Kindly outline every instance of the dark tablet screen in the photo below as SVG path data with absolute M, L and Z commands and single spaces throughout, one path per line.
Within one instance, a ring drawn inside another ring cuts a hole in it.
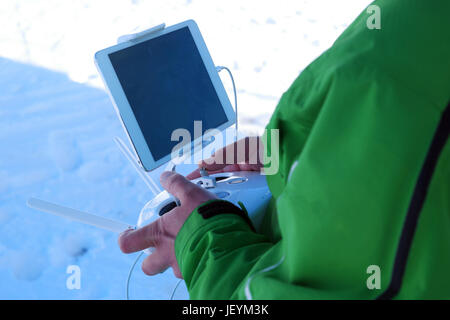
M 173 147 L 180 142 L 171 140 L 172 133 L 175 129 L 182 128 L 187 129 L 191 134 L 191 139 L 194 140 L 194 121 L 202 121 L 202 131 L 217 127 L 227 122 L 227 117 L 188 27 L 180 29 L 121 50 L 109 54 L 111 62 L 152 155 L 156 161 L 171 153 Z

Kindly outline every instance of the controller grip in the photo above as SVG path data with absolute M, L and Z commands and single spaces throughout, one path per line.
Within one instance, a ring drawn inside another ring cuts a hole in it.
M 254 227 L 258 231 L 265 213 L 265 210 L 271 198 L 271 194 L 266 182 L 265 177 L 258 172 L 241 171 L 237 172 L 218 173 L 209 176 L 214 178 L 216 182 L 213 187 L 207 187 L 209 191 L 213 193 L 220 199 L 226 200 L 236 205 L 243 205 L 248 213 Z M 164 214 L 172 210 L 179 204 L 179 200 L 164 190 L 146 204 L 142 209 L 138 218 L 137 227 L 140 228 L 151 223 Z M 150 255 L 154 248 L 148 248 L 144 252 Z M 201 178 L 191 181 L 198 184 Z M 199 184 L 204 187 L 204 184 Z
M 137 228 L 141 228 L 153 222 L 161 216 L 174 208 L 179 204 L 179 200 L 167 192 L 168 191 L 163 191 L 145 205 L 141 210 L 137 224 Z M 155 248 L 151 247 L 145 249 L 144 252 L 149 255 L 153 252 Z

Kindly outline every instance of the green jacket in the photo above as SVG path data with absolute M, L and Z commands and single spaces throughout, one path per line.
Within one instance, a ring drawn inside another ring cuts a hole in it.
M 255 233 L 238 214 L 220 214 L 205 220 L 195 210 L 182 227 L 175 241 L 176 257 L 192 299 L 301 299 L 450 298 L 450 144 L 448 140 L 450 121 L 450 27 L 449 18 L 450 0 L 381 0 L 373 2 L 381 9 L 381 29 L 369 29 L 365 23 L 371 14 L 364 11 L 325 53 L 304 70 L 281 99 L 267 127 L 280 129 L 279 173 L 266 178 L 274 199 L 265 217 L 262 233 Z M 374 264 L 379 267 L 380 289 L 368 287 Z

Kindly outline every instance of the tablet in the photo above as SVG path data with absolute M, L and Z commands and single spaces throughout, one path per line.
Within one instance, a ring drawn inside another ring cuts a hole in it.
M 235 114 L 197 25 L 192 19 L 99 51 L 95 55 L 95 62 L 112 99 L 114 105 L 141 165 L 147 172 L 170 161 L 173 148 L 180 145 L 180 141 L 171 141 L 172 132 L 178 128 L 189 130 L 191 137 L 191 148 L 203 138 L 194 136 L 194 121 L 201 121 L 203 134 L 206 130 L 215 129 L 222 131 L 235 123 Z

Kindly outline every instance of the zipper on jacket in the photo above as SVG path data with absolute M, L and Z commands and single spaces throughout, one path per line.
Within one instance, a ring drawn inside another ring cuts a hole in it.
M 448 139 L 450 131 L 450 102 L 443 113 L 428 151 L 413 193 L 403 227 L 395 258 L 390 282 L 388 288 L 376 299 L 392 299 L 397 295 L 401 288 L 402 282 L 406 267 L 408 257 L 413 240 L 419 217 L 426 199 L 429 186 L 437 163 L 440 155 Z

